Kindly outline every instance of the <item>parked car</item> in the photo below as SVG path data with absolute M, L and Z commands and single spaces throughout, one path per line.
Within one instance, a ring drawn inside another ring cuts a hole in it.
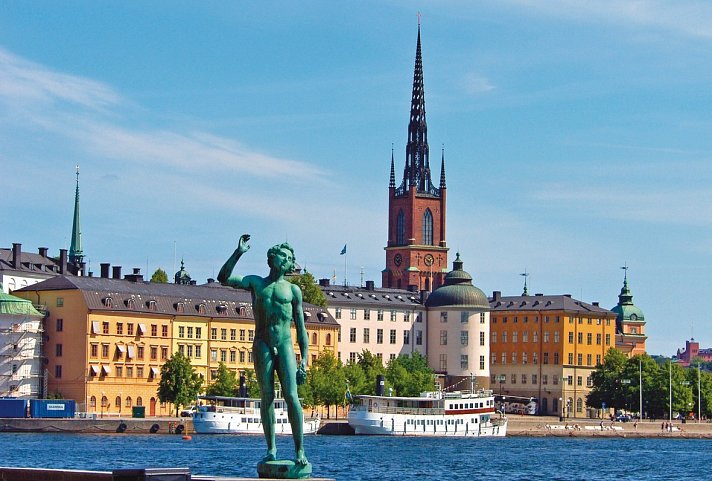
M 195 406 L 191 406 L 191 407 L 184 409 L 181 411 L 180 412 L 180 416 L 183 417 L 192 417 L 193 413 L 196 412 L 196 408 Z
M 614 419 L 619 422 L 629 422 L 633 420 L 633 416 L 629 414 L 620 414 Z

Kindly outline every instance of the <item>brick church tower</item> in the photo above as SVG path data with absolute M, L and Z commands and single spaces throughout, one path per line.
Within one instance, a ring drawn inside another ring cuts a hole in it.
M 403 179 L 397 188 L 396 183 L 393 152 L 391 158 L 389 193 L 388 243 L 386 247 L 386 267 L 382 273 L 382 286 L 422 291 L 431 291 L 442 285 L 448 269 L 446 238 L 446 192 L 444 151 L 442 155 L 439 187 L 434 185 L 431 178 L 424 93 L 420 30 L 419 24 L 417 43 L 406 157 Z

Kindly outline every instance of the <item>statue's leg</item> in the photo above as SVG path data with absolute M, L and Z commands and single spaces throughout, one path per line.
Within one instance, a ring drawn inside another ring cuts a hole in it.
M 260 411 L 263 430 L 267 445 L 267 453 L 263 460 L 264 461 L 276 460 L 275 418 L 274 405 L 275 394 L 274 389 L 274 359 L 269 347 L 263 340 L 256 339 L 253 345 L 253 354 L 256 378 L 259 384 L 261 396 L 261 404 Z
M 291 343 L 285 343 L 280 344 L 277 365 L 277 370 L 281 384 L 284 399 L 288 409 L 288 414 L 292 432 L 295 447 L 296 459 L 296 463 L 300 465 L 306 465 L 308 461 L 305 455 L 303 444 L 303 411 L 299 400 L 296 379 L 296 372 L 297 368 L 295 356 Z

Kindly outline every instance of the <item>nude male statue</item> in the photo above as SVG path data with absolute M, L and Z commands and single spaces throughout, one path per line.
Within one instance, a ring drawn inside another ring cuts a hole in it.
M 295 446 L 296 456 L 295 464 L 304 466 L 308 464 L 303 445 L 303 411 L 297 394 L 297 385 L 306 382 L 306 362 L 308 354 L 308 339 L 302 307 L 302 294 L 300 288 L 285 279 L 285 275 L 293 270 L 295 262 L 293 249 L 286 243 L 274 246 L 268 250 L 269 273 L 266 278 L 255 275 L 240 276 L 231 274 L 238 260 L 250 247 L 247 243 L 251 237 L 244 233 L 240 238 L 237 248 L 218 273 L 218 281 L 223 285 L 251 290 L 253 311 L 256 326 L 253 347 L 254 366 L 261 393 L 261 417 L 267 445 L 267 453 L 261 462 L 276 461 L 275 421 L 274 406 L 275 393 L 274 384 L 276 371 L 281 384 L 283 396 L 286 403 Z M 301 359 L 298 369 L 291 336 L 291 321 L 295 323 Z

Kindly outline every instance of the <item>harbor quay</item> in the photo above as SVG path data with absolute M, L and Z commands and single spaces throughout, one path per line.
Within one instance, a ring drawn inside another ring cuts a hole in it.
M 535 437 L 554 436 L 644 438 L 649 437 L 682 438 L 697 438 L 712 439 L 712 423 L 706 421 L 700 422 L 689 422 L 673 421 L 671 430 L 669 421 L 647 419 L 640 422 L 612 422 L 608 420 L 581 418 L 566 418 L 562 421 L 556 416 L 523 416 L 513 415 L 508 417 L 508 427 L 507 436 L 512 437 L 528 436 Z M 62 419 L 0 418 L 0 432 L 20 432 L 125 434 L 194 435 L 192 420 L 185 418 L 162 417 L 162 418 L 141 419 L 131 418 Z M 354 435 L 353 430 L 345 420 L 328 420 L 323 419 L 317 435 Z

